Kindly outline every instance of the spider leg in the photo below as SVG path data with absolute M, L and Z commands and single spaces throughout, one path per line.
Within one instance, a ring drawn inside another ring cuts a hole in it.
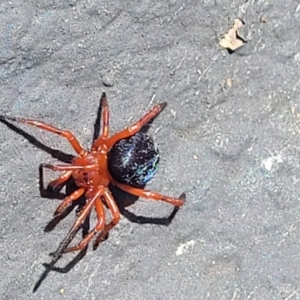
M 102 121 L 101 132 L 100 137 L 96 139 L 93 143 L 92 148 L 92 150 L 96 150 L 103 142 L 103 141 L 107 139 L 109 135 L 109 109 L 107 100 L 106 95 L 107 94 L 103 93 L 100 100 L 101 102 L 102 118 L 101 116 Z
M 42 167 L 50 169 L 54 171 L 75 171 L 80 170 L 89 171 L 93 171 L 98 170 L 99 166 L 97 165 L 88 165 L 84 166 L 68 165 L 58 165 L 42 164 Z
M 122 215 L 126 217 L 129 221 L 133 223 L 144 224 L 152 224 L 165 226 L 169 226 L 172 222 L 178 212 L 180 208 L 181 207 L 175 206 L 174 207 L 170 215 L 166 217 L 148 217 L 137 215 L 124 208 L 122 210 Z M 179 196 L 182 197 L 182 196 L 183 195 Z
M 99 244 L 99 243 L 103 241 L 107 235 L 107 234 L 113 227 L 117 225 L 120 219 L 120 212 L 116 203 L 112 195 L 108 189 L 107 188 L 104 192 L 104 195 L 106 203 L 112 214 L 112 219 L 110 223 L 106 225 L 105 225 L 104 229 L 98 236 L 95 241 L 93 245 L 93 250 L 96 250 Z
M 163 201 L 179 207 L 183 205 L 184 205 L 186 196 L 184 192 L 180 197 L 181 198 L 175 198 L 159 194 L 159 193 L 154 192 L 142 189 L 132 187 L 125 184 L 117 183 L 118 182 L 113 182 L 114 186 L 115 185 L 122 190 L 129 193 L 139 197 L 161 201 Z
M 103 93 L 101 98 L 102 114 L 102 120 L 101 135 L 102 139 L 107 139 L 109 135 L 109 109 L 107 100 L 106 95 L 107 94 Z
M 166 106 L 168 104 L 164 103 L 163 103 L 155 105 L 149 112 L 148 112 L 138 121 L 137 122 L 118 133 L 111 137 L 107 140 L 107 144 L 108 148 L 109 148 L 115 144 L 118 140 L 127 138 L 131 136 L 140 131 L 143 126 L 145 125 L 161 112 Z
M 60 244 L 57 250 L 53 253 L 50 255 L 54 257 L 53 261 L 56 261 L 64 252 L 76 234 L 78 230 L 90 213 L 90 212 L 95 204 L 95 201 L 102 195 L 104 191 L 104 187 L 102 186 L 101 186 L 96 193 L 93 198 L 89 199 L 87 199 L 87 202 L 83 208 L 80 212 L 77 218 L 67 235 L 64 239 Z
M 47 194 L 47 192 L 51 192 L 57 187 L 63 184 L 64 183 L 72 176 L 73 172 L 74 171 L 65 171 L 61 176 L 54 180 L 49 183 L 47 189 L 45 189 L 44 184 L 44 175 L 43 168 L 44 168 L 43 164 L 40 164 L 39 170 L 40 174 L 41 184 L 41 193 L 43 194 Z
M 84 194 L 85 190 L 84 188 L 81 188 L 77 190 L 70 195 L 66 197 L 63 201 L 57 208 L 54 213 L 54 216 L 57 216 L 61 214 L 69 207 L 71 203 L 79 198 Z
M 42 197 L 47 197 L 55 195 L 61 190 L 63 186 L 62 186 L 71 176 L 73 172 L 74 171 L 65 171 L 61 176 L 54 180 L 47 184 L 49 185 L 45 189 L 44 182 L 43 165 L 42 163 L 39 167 L 39 169 L 40 177 L 39 175 L 40 181 L 40 192 Z
M 86 248 L 91 239 L 99 232 L 103 230 L 105 225 L 105 215 L 103 205 L 99 197 L 95 202 L 95 208 L 97 215 L 98 221 L 95 227 L 82 239 L 80 243 L 75 246 L 71 247 L 68 248 L 64 250 L 64 253 L 72 252 L 76 251 L 80 251 Z
M 53 126 L 37 120 L 19 118 L 17 117 L 11 117 L 4 115 L 0 115 L 0 119 L 23 123 L 40 128 L 40 129 L 53 133 L 57 134 L 67 139 L 72 146 L 73 148 L 79 156 L 84 156 L 87 152 L 80 144 L 79 142 L 73 133 L 69 131 L 63 130 L 61 130 Z
M 49 188 L 49 186 L 53 188 L 58 187 L 56 186 L 60 185 L 65 182 L 70 178 L 73 173 L 73 171 L 65 171 L 61 176 L 54 180 L 49 183 L 48 186 Z

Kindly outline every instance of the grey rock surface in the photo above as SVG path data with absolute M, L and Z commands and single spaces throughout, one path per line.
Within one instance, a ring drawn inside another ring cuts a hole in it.
M 45 233 L 44 229 L 60 201 L 41 198 L 38 187 L 38 167 L 41 162 L 58 163 L 50 155 L 36 148 L 23 137 L 0 122 L 0 266 L 0 299 L 104 299 L 108 300 L 159 299 L 218 299 L 222 300 L 255 299 L 293 300 L 300 299 L 299 191 L 300 89 L 300 4 L 297 0 L 201 1 L 24 1 L 1 1 L 0 8 L 0 114 L 38 119 L 75 133 L 85 147 L 90 147 L 99 99 L 103 90 L 107 93 L 111 114 L 111 132 L 115 133 L 139 118 L 155 103 L 166 101 L 168 106 L 149 129 L 159 147 L 162 158 L 157 175 L 146 188 L 176 197 L 185 190 L 188 200 L 169 227 L 134 224 L 123 218 L 107 240 L 95 252 L 90 248 L 85 258 L 66 274 L 51 272 L 34 295 L 31 291 L 45 269 L 41 264 L 50 261 L 48 254 L 55 250 L 69 229 L 75 217 L 73 212 L 51 232 Z M 219 46 L 219 39 L 230 27 L 235 18 L 242 18 L 245 23 L 242 35 L 247 41 L 245 46 L 230 54 Z M 152 217 L 167 216 L 173 208 L 168 204 L 141 199 L 128 209 L 136 214 Z M 73 154 L 71 147 L 61 138 L 29 126 L 15 124 L 47 146 Z M 68 254 L 59 261 L 58 266 L 65 266 L 74 255 Z M 59 174 L 48 172 L 47 181 Z M 267 19 L 265 23 L 259 22 L 262 15 Z

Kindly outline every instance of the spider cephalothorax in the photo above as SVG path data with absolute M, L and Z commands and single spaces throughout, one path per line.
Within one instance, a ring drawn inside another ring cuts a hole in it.
M 159 153 L 152 139 L 147 135 L 139 132 L 143 126 L 150 122 L 167 105 L 164 103 L 156 105 L 137 122 L 114 135 L 109 136 L 109 110 L 105 92 L 101 96 L 102 118 L 102 126 L 100 135 L 93 143 L 90 151 L 85 150 L 81 145 L 73 133 L 53 127 L 40 121 L 0 115 L 0 119 L 25 123 L 59 135 L 67 139 L 77 154 L 70 164 L 58 165 L 42 164 L 40 168 L 46 168 L 56 171 L 64 171 L 60 177 L 49 183 L 49 187 L 54 189 L 66 182 L 69 178 L 73 177 L 77 189 L 63 200 L 54 213 L 55 217 L 63 215 L 73 202 L 83 196 L 87 197 L 85 204 L 80 210 L 76 220 L 67 235 L 53 255 L 56 259 L 64 253 L 82 250 L 86 249 L 90 241 L 98 234 L 94 242 L 94 250 L 106 236 L 109 231 L 119 222 L 120 214 L 118 207 L 108 187 L 111 184 L 130 194 L 141 197 L 168 202 L 176 207 L 183 206 L 185 199 L 184 193 L 178 198 L 166 196 L 141 188 L 155 175 L 159 159 Z M 94 228 L 88 232 L 85 236 L 77 245 L 69 247 L 68 246 L 78 230 L 87 218 L 94 207 L 97 217 L 97 222 Z M 105 206 L 109 209 L 112 215 L 110 222 L 106 221 Z

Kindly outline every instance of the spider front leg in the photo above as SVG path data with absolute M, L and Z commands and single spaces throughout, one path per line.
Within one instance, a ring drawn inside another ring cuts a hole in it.
M 48 186 L 49 186 L 53 188 L 54 188 L 64 183 L 70 178 L 73 173 L 73 171 L 65 171 L 61 176 L 54 180 L 49 183 Z
M 73 165 L 56 165 L 42 164 L 41 163 L 40 168 L 46 168 L 50 169 L 54 171 L 66 171 L 62 176 L 55 180 L 50 183 L 54 186 L 57 184 L 60 184 L 65 181 L 72 175 L 74 171 L 82 170 L 89 171 L 93 171 L 98 169 L 98 166 L 96 165 L 79 166 Z M 54 216 L 57 216 L 63 213 L 71 204 L 73 202 L 79 198 L 84 194 L 85 190 L 84 188 L 80 188 L 64 199 L 62 203 L 59 205 L 54 213 Z
M 102 113 L 101 120 L 102 120 L 101 131 L 100 137 L 96 138 L 93 143 L 92 146 L 91 150 L 97 150 L 107 138 L 108 138 L 109 134 L 109 109 L 107 101 L 106 94 L 104 93 L 103 92 L 100 101 L 100 105 Z
M 73 171 L 65 171 L 61 176 L 54 180 L 49 183 L 48 184 L 47 188 L 45 188 L 44 183 L 43 165 L 42 163 L 39 167 L 40 188 L 40 193 L 42 197 L 50 197 L 57 194 L 62 189 L 62 185 L 72 176 Z
M 101 138 L 103 139 L 107 139 L 109 135 L 109 109 L 107 101 L 106 95 L 104 92 L 101 97 L 102 115 L 102 121 L 101 134 Z
M 4 115 L 0 115 L 0 119 L 23 123 L 40 128 L 41 129 L 61 136 L 67 139 L 72 146 L 73 148 L 79 156 L 84 156 L 87 152 L 80 144 L 74 134 L 70 132 L 65 130 L 61 130 L 53 126 L 37 120 L 19 118 L 17 117 L 11 117 Z
M 72 171 L 73 174 L 73 171 L 83 170 L 88 172 L 89 171 L 94 171 L 98 170 L 99 166 L 95 164 L 96 165 L 87 165 L 83 166 L 79 165 L 58 165 L 42 164 L 42 167 L 50 169 L 54 171 Z

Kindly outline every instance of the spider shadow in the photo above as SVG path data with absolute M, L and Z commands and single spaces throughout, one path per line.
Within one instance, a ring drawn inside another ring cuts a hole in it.
M 172 212 L 168 217 L 156 218 L 151 217 L 139 216 L 131 212 L 126 209 L 127 207 L 132 205 L 137 201 L 139 197 L 133 195 L 121 190 L 113 185 L 110 185 L 109 188 L 122 216 L 126 218 L 131 222 L 141 224 L 151 224 L 167 226 L 171 223 L 180 208 L 174 207 Z M 64 267 L 56 267 L 52 264 L 44 264 L 45 268 L 50 268 L 54 271 L 62 273 L 67 273 L 83 258 L 86 253 L 86 249 L 82 251 Z M 83 196 L 82 198 L 77 200 L 65 213 L 65 214 L 51 220 L 46 226 L 45 231 L 49 231 L 53 229 L 61 220 L 73 210 L 75 206 L 79 204 L 77 211 L 78 213 L 81 207 L 83 207 L 85 203 L 85 197 Z M 94 125 L 93 142 L 98 138 L 100 134 L 100 129 L 102 108 L 99 104 L 97 112 L 97 116 Z M 66 196 L 74 192 L 77 188 L 72 178 L 70 178 L 66 183 Z M 147 134 L 153 122 L 157 116 L 156 116 L 141 128 L 140 132 Z M 86 223 L 82 229 L 82 237 L 84 238 L 90 228 L 90 224 Z M 138 186 L 138 188 L 144 188 L 145 184 L 141 186 Z M 105 241 L 108 237 L 108 234 L 105 239 Z M 42 180 L 40 182 L 42 185 Z
M 132 205 L 137 201 L 139 197 L 133 195 L 121 190 L 113 185 L 110 185 L 109 188 L 112 194 L 122 216 L 126 218 L 131 222 L 141 224 L 151 224 L 167 226 L 171 224 L 180 207 L 174 207 L 171 213 L 168 217 L 155 218 L 151 217 L 139 216 L 131 212 L 126 209 L 127 207 Z M 56 267 L 55 265 L 58 260 L 58 257 L 53 259 L 50 263 L 43 263 L 45 270 L 35 285 L 33 292 L 36 292 L 39 287 L 50 271 L 52 271 L 60 273 L 65 274 L 72 270 L 86 255 L 88 246 L 81 251 L 69 262 L 63 267 Z M 77 215 L 84 206 L 87 200 L 84 195 L 75 202 L 72 205 L 66 212 L 58 217 L 54 217 L 46 226 L 44 230 L 46 232 L 53 230 L 58 223 L 63 219 L 77 206 L 76 213 Z M 66 192 L 65 196 L 67 196 L 74 192 L 77 188 L 76 184 L 71 177 L 66 183 Z M 90 227 L 90 216 L 89 214 L 81 227 L 82 231 L 82 239 L 88 234 Z M 103 240 L 104 242 L 108 237 L 109 233 Z M 139 186 L 140 188 L 144 188 L 146 186 Z M 52 193 L 51 197 L 55 196 Z M 43 190 L 43 187 L 40 189 Z
M 132 205 L 137 201 L 139 197 L 130 194 L 114 186 L 110 185 L 109 188 L 120 211 L 121 215 L 128 219 L 131 222 L 139 224 L 151 224 L 169 226 L 180 208 L 174 207 L 172 213 L 167 217 L 157 218 L 141 216 L 138 216 L 126 209 L 127 207 Z M 47 146 L 36 139 L 35 137 L 9 122 L 1 118 L 0 121 L 13 131 L 25 138 L 31 144 L 37 148 L 51 155 L 51 157 L 56 159 L 64 163 L 70 164 L 75 156 Z M 41 197 L 51 199 L 58 199 L 62 200 L 73 192 L 78 189 L 72 177 L 68 180 L 54 189 L 44 187 L 44 180 L 43 171 L 40 165 L 39 172 L 39 187 Z M 67 273 L 86 255 L 87 247 L 81 251 L 65 266 L 61 268 L 54 266 L 60 257 L 54 259 L 48 264 L 43 262 L 43 265 L 46 269 L 35 285 L 33 292 L 37 291 L 37 290 L 50 271 L 55 271 L 61 273 Z M 44 232 L 51 232 L 58 224 L 58 223 L 68 216 L 74 209 L 77 205 L 76 213 L 77 215 L 84 206 L 86 202 L 86 198 L 83 196 L 76 201 L 62 214 L 57 217 L 53 217 L 44 228 Z M 99 105 L 95 122 L 94 127 L 93 142 L 97 139 L 100 133 L 101 115 L 101 105 Z M 90 216 L 89 214 L 79 230 L 82 230 L 82 235 L 83 239 L 88 233 L 90 228 Z M 139 131 L 146 134 L 157 116 L 150 121 Z M 65 186 L 65 193 L 60 192 Z M 139 188 L 144 188 L 144 186 L 139 186 Z M 104 240 L 108 238 L 107 234 Z
M 25 138 L 31 144 L 37 148 L 49 154 L 54 158 L 62 162 L 70 164 L 72 160 L 74 157 L 74 155 L 66 154 L 65 152 L 55 149 L 49 147 L 39 141 L 33 136 L 26 132 L 20 128 L 7 121 L 3 119 L 0 119 L 0 122 L 4 124 L 10 129 Z
M 134 196 L 119 189 L 111 185 L 109 188 L 119 209 L 122 216 L 126 218 L 131 222 L 139 224 L 150 224 L 166 226 L 170 225 L 178 211 L 180 207 L 174 207 L 170 215 L 166 217 L 151 217 L 139 216 L 127 210 L 127 208 L 135 203 L 138 199 L 138 197 Z M 63 267 L 55 267 L 56 260 L 49 263 L 43 263 L 43 265 L 46 269 L 45 272 L 53 271 L 64 274 L 68 273 L 86 255 L 87 251 L 87 247 L 81 251 L 70 261 Z M 77 205 L 76 214 L 84 207 L 86 200 L 84 196 L 79 199 L 62 215 L 56 218 L 55 217 L 48 223 L 44 229 L 45 232 L 48 232 L 54 229 L 56 225 L 68 215 Z M 82 239 L 88 234 L 90 227 L 90 214 L 81 227 L 82 233 Z M 69 190 L 71 193 L 77 189 L 75 183 L 70 180 L 70 182 L 67 182 L 66 190 Z M 108 239 L 110 233 L 108 233 L 102 242 Z M 66 195 L 69 195 L 69 191 Z
M 117 187 L 110 184 L 109 188 L 117 205 L 121 215 L 133 223 L 141 224 L 151 224 L 165 226 L 169 226 L 179 210 L 179 207 L 174 207 L 170 215 L 166 217 L 153 217 L 139 216 L 129 211 L 127 208 L 135 203 L 140 198 L 122 190 Z M 45 232 L 53 230 L 56 225 L 63 219 L 78 205 L 76 212 L 78 214 L 85 204 L 86 199 L 84 195 L 76 201 L 72 203 L 71 207 L 62 215 L 53 218 L 45 227 Z M 67 273 L 85 256 L 87 248 L 77 254 L 65 267 L 54 267 L 54 264 L 43 264 L 46 269 L 50 268 L 54 271 L 61 273 Z M 100 136 L 101 110 L 101 106 L 100 104 L 97 113 L 97 117 L 94 124 L 93 142 Z M 66 192 L 65 197 L 73 193 L 78 188 L 71 177 L 64 185 L 66 186 Z M 50 198 L 54 196 L 52 192 L 57 193 L 64 186 L 59 186 L 56 191 L 45 190 L 43 186 L 42 169 L 40 169 L 40 189 L 42 194 L 49 193 Z M 147 124 L 143 126 L 139 132 L 147 134 L 155 118 L 154 118 L 147 123 Z M 89 220 L 82 225 L 82 238 L 84 238 L 88 232 L 90 227 Z M 147 185 L 135 186 L 138 188 L 143 188 Z M 104 240 L 108 238 L 109 232 L 108 234 Z
M 179 210 L 179 207 L 174 207 L 171 213 L 168 217 L 157 218 L 141 216 L 138 216 L 131 212 L 126 209 L 129 206 L 134 204 L 138 199 L 138 197 L 125 192 L 116 187 L 110 185 L 109 188 L 119 209 L 121 214 L 130 221 L 134 223 L 143 224 L 149 224 L 162 225 L 166 226 L 170 225 L 175 216 Z M 55 265 L 60 257 L 56 257 L 49 263 L 42 263 L 45 268 L 44 271 L 35 285 L 33 291 L 35 293 L 46 277 L 52 271 L 60 273 L 65 274 L 72 270 L 85 256 L 87 252 L 88 246 L 82 250 L 68 263 L 63 267 L 56 267 Z M 76 215 L 83 208 L 86 202 L 86 198 L 83 196 L 73 203 L 73 204 L 64 214 L 57 218 L 54 217 L 46 226 L 44 230 L 46 232 L 53 230 L 58 223 L 63 219 L 77 206 Z M 82 233 L 82 239 L 88 234 L 90 227 L 90 213 L 85 220 L 81 227 Z M 70 194 L 75 191 L 77 187 L 73 179 L 71 177 L 66 183 L 66 196 Z M 102 242 L 108 239 L 108 233 Z M 51 197 L 55 196 L 52 193 Z M 181 197 L 185 194 L 183 194 L 179 197 Z

